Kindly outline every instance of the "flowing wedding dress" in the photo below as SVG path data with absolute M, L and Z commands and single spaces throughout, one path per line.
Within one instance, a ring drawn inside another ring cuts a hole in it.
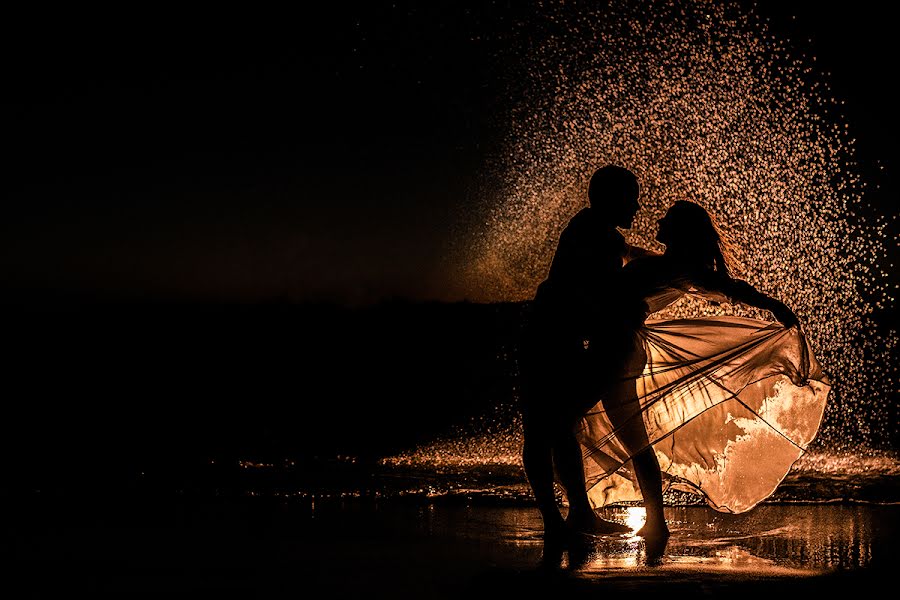
M 672 489 L 703 495 L 709 505 L 721 512 L 740 513 L 749 510 L 773 493 L 815 436 L 821 422 L 830 386 L 799 327 L 786 328 L 778 323 L 738 317 L 646 321 L 635 333 L 636 357 L 624 374 L 626 385 L 635 385 L 636 398 L 630 418 L 641 419 L 662 471 L 664 490 Z M 583 418 L 577 435 L 582 447 L 589 500 L 594 508 L 617 502 L 642 499 L 630 460 L 641 449 L 620 438 L 621 417 L 611 418 L 601 400 Z M 659 311 L 688 293 L 722 301 L 722 294 L 690 286 L 657 288 L 642 297 L 647 306 L 645 315 Z

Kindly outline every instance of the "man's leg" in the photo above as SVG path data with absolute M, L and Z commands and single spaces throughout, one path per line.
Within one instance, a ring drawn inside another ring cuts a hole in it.
M 538 425 L 530 425 L 526 421 L 523 454 L 523 465 L 544 523 L 545 532 L 555 533 L 562 530 L 565 524 L 556 502 L 552 454 L 551 438 L 546 429 Z

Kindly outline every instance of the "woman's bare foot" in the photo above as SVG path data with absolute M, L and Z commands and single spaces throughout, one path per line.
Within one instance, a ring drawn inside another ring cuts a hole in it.
M 657 566 L 661 564 L 670 534 L 664 518 L 648 520 L 635 534 L 644 538 L 645 554 L 645 564 L 648 566 Z
M 663 535 L 649 535 L 644 537 L 644 563 L 648 566 L 658 566 L 662 564 L 669 536 L 667 529 L 664 529 Z

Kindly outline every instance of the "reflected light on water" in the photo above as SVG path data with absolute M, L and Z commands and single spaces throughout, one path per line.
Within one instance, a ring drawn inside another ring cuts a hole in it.
M 643 526 L 646 521 L 646 511 L 644 507 L 628 507 L 625 522 L 626 525 L 631 528 L 632 532 L 636 532 Z
M 767 505 L 741 515 L 727 515 L 702 507 L 666 508 L 666 517 L 671 533 L 662 558 L 662 569 L 682 572 L 727 571 L 765 575 L 809 575 L 835 570 L 866 568 L 879 561 L 890 560 L 900 520 L 900 511 L 891 506 L 790 505 Z M 457 509 L 443 506 L 438 512 L 457 516 L 445 519 L 448 529 L 455 535 L 465 534 L 482 540 L 499 539 L 523 553 L 539 552 L 543 542 L 542 527 L 538 511 L 532 507 L 469 507 Z M 646 540 L 633 534 L 601 536 L 592 539 L 592 556 L 585 566 L 591 575 L 642 566 L 647 551 Z M 625 523 L 635 531 L 646 521 L 643 507 L 608 507 L 597 512 L 604 519 Z

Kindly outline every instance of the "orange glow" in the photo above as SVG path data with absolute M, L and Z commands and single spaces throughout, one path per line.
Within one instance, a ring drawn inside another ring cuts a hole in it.
M 643 526 L 646 521 L 646 511 L 644 507 L 628 507 L 626 515 L 625 524 L 632 529 L 632 532 L 636 532 Z

